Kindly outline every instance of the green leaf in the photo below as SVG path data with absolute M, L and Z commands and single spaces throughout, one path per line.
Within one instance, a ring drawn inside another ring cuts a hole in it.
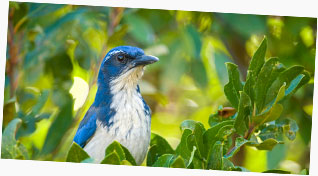
M 240 80 L 240 76 L 237 65 L 228 62 L 226 64 L 228 72 L 229 81 L 224 87 L 224 92 L 228 100 L 229 100 L 233 107 L 237 109 L 238 107 L 240 96 L 239 90 L 240 92 L 243 88 L 243 86 Z
M 252 71 L 253 75 L 255 77 L 257 77 L 259 73 L 265 62 L 265 56 L 267 48 L 267 39 L 265 36 L 264 38 L 260 45 L 254 54 L 250 62 L 248 69 L 248 71 Z
M 232 170 L 235 166 L 234 165 L 229 159 L 225 158 L 223 158 L 223 166 L 222 170 L 231 171 L 232 171 Z
M 241 91 L 240 94 L 240 100 L 238 109 L 237 116 L 235 120 L 234 126 L 238 134 L 244 135 L 248 128 L 250 115 L 251 115 L 251 101 L 249 97 L 246 93 Z
M 105 153 L 105 157 L 109 154 L 115 152 L 118 156 L 121 163 L 124 159 L 125 160 L 129 161 L 132 165 L 136 165 L 136 163 L 133 157 L 127 148 L 126 148 L 119 143 L 120 142 L 115 141 L 109 145 L 106 149 Z
M 289 87 L 291 82 L 299 75 L 303 73 L 304 71 L 304 67 L 300 66 L 293 66 L 281 72 L 278 76 L 278 77 L 272 84 L 269 88 L 267 92 L 267 95 L 265 99 L 265 105 L 266 105 L 273 101 L 277 95 L 278 92 L 281 87 L 284 83 L 286 83 L 286 87 Z
M 254 146 L 259 150 L 271 150 L 278 144 L 283 144 L 283 142 L 279 141 L 275 140 L 277 139 L 270 138 L 268 139 L 267 139 L 264 141 L 258 144 L 254 144 L 253 146 Z
M 233 125 L 234 124 L 234 120 L 226 120 L 228 121 L 224 121 L 219 123 L 205 131 L 203 135 L 203 142 L 205 146 L 205 148 L 210 149 L 214 144 L 217 140 L 217 136 L 220 129 L 225 126 L 229 125 Z
M 265 100 L 267 92 L 268 87 L 270 86 L 269 83 L 269 79 L 275 67 L 273 67 L 277 64 L 278 60 L 277 58 L 269 58 L 271 59 L 267 60 L 259 73 L 257 80 L 255 84 L 255 95 L 256 113 L 261 112 L 265 104 Z
M 119 156 L 116 152 L 112 152 L 107 155 L 106 156 L 101 162 L 100 164 L 107 164 L 120 165 L 120 160 Z
M 223 164 L 223 146 L 221 142 L 219 141 L 217 141 L 209 151 L 207 162 L 207 169 L 220 170 L 222 170 Z
M 172 154 L 165 154 L 161 156 L 160 156 L 156 162 L 151 166 L 156 167 L 170 167 L 170 166 L 174 161 L 174 157 L 176 157 Z
M 248 69 L 248 72 L 245 84 L 244 83 L 243 91 L 249 96 L 251 100 L 251 104 L 254 104 L 255 90 L 255 84 L 256 80 L 255 75 L 254 77 L 252 72 L 254 71 L 249 71 Z
M 81 147 L 76 143 L 74 141 L 71 147 L 68 152 L 66 162 L 74 162 L 78 163 L 84 161 L 84 160 L 89 158 L 89 155 L 84 151 L 82 147 Z
M 124 160 L 126 158 L 125 155 L 124 150 L 122 148 L 120 143 L 116 141 L 115 141 L 109 145 L 106 149 L 105 156 L 113 152 L 116 152 L 118 154 L 120 161 Z
M 7 126 L 10 121 L 14 118 L 16 113 L 15 102 L 16 102 L 15 99 L 11 99 L 5 103 L 3 107 L 3 128 Z
M 225 126 L 232 125 L 234 124 L 234 120 L 229 120 L 221 122 L 210 128 L 204 132 L 203 137 L 204 144 L 206 149 L 210 149 L 214 144 L 217 141 L 218 137 L 218 133 L 221 128 Z
M 135 15 L 131 14 L 124 17 L 124 21 L 130 26 L 128 33 L 137 41 L 143 44 L 148 45 L 154 42 L 154 32 L 151 25 L 145 20 L 141 17 L 137 15 Z
M 173 162 L 170 166 L 172 168 L 186 168 L 185 162 L 183 158 L 180 156 L 178 156 Z
M 188 166 L 191 156 L 191 151 L 193 150 L 189 150 L 188 146 L 188 142 L 187 141 L 188 137 L 192 134 L 192 131 L 189 129 L 185 129 L 183 132 L 180 143 L 179 144 L 176 149 L 176 154 L 181 156 L 181 157 L 185 159 L 186 166 L 187 164 Z
M 265 173 L 272 173 L 285 174 L 291 174 L 291 172 L 282 170 L 269 170 L 262 172 Z
M 154 163 L 161 155 L 166 154 L 175 154 L 175 152 L 166 140 L 162 137 L 156 134 L 152 133 L 151 136 L 150 146 L 151 146 L 147 154 L 147 166 L 152 166 Z
M 10 122 L 4 130 L 2 136 L 1 154 L 1 158 L 10 159 L 29 159 L 28 153 L 26 151 L 25 147 L 17 141 L 15 137 L 16 135 L 17 130 L 21 123 L 22 122 L 21 119 L 15 118 Z
M 237 137 L 239 138 L 236 138 L 235 142 L 235 146 L 225 155 L 225 158 L 230 158 L 234 156 L 240 149 L 242 146 L 248 142 L 249 142 L 249 141 L 241 137 Z
M 295 121 L 291 119 L 283 119 L 285 120 L 277 121 L 276 120 L 276 125 L 282 128 L 285 135 L 289 140 L 294 140 L 296 137 L 296 133 L 299 129 L 298 125 L 297 125 L 296 121 Z
M 48 154 L 50 153 L 57 148 L 66 132 L 72 123 L 73 111 L 73 101 L 69 93 L 65 93 L 63 90 L 64 102 L 65 100 L 65 105 L 60 107 L 60 110 L 55 118 L 52 123 L 48 131 L 44 144 L 42 148 L 41 154 Z
M 279 118 L 283 110 L 283 106 L 280 104 L 275 104 L 270 110 L 265 113 L 262 114 L 254 117 L 253 120 L 254 124 L 258 125 L 261 124 L 268 122 L 273 121 Z

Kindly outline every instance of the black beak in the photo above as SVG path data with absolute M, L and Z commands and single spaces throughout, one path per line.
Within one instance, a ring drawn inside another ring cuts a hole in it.
M 154 63 L 160 60 L 157 57 L 148 55 L 144 55 L 142 56 L 135 57 L 137 58 L 133 60 L 131 64 L 132 64 L 132 67 L 143 66 Z

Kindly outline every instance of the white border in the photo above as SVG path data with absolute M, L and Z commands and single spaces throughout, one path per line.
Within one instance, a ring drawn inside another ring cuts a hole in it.
M 304 0 L 300 1 L 296 0 L 281 1 L 277 0 L 220 0 L 219 2 L 208 0 L 200 0 L 190 1 L 180 0 L 176 1 L 170 0 L 84 0 L 27 0 L 27 2 L 39 2 L 65 4 L 90 5 L 99 6 L 115 6 L 137 8 L 162 9 L 173 10 L 181 10 L 202 11 L 234 13 L 272 15 L 285 16 L 318 17 L 318 3 L 314 0 Z M 239 175 L 249 176 L 278 175 L 276 174 L 270 174 L 258 173 L 214 171 L 183 169 L 161 168 L 143 167 L 137 166 L 133 167 L 129 166 L 116 166 L 93 164 L 82 164 L 59 162 L 37 161 L 26 161 L 18 160 L 0 159 L 0 175 L 8 174 L 9 175 L 61 175 L 93 175 L 97 174 L 102 175 L 152 175 L 189 175 L 193 176 L 212 175 L 228 175 L 226 176 Z M 0 126 L 2 126 L 3 110 L 3 100 L 5 67 L 8 12 L 8 0 L 1 0 L 0 13 L 1 20 L 0 37 L 0 89 Z M 312 132 L 311 149 L 310 160 L 310 175 L 318 175 L 318 169 L 317 165 L 318 161 L 318 145 L 317 141 L 318 133 L 318 108 L 313 108 L 313 125 Z M 318 97 L 317 93 L 318 85 L 314 85 L 314 98 L 313 107 L 318 107 Z M 318 68 L 317 53 L 316 49 L 316 57 L 315 68 Z M 315 78 L 315 83 L 318 82 L 318 77 L 316 73 Z M 316 42 L 316 48 L 318 48 L 318 42 Z M 0 129 L 0 139 L 2 135 Z M 18 1 L 25 2 L 20 0 L 15 0 Z

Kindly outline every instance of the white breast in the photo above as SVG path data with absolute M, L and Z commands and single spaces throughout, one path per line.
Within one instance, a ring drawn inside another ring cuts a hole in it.
M 113 87 L 112 91 L 114 96 L 112 101 L 111 108 L 117 111 L 113 118 L 111 118 L 109 122 L 113 124 L 110 127 L 104 126 L 101 122 L 97 120 L 97 127 L 96 132 L 83 149 L 94 159 L 96 163 L 100 163 L 104 159 L 105 155 L 105 150 L 109 144 L 110 144 L 115 140 L 117 141 L 127 148 L 135 159 L 137 164 L 140 165 L 143 161 L 146 155 L 150 140 L 150 113 L 144 113 L 144 105 L 140 93 L 136 89 L 136 85 L 134 88 L 131 84 L 131 87 L 127 87 L 121 88 L 119 86 Z M 123 85 L 128 85 L 126 84 L 120 84 Z

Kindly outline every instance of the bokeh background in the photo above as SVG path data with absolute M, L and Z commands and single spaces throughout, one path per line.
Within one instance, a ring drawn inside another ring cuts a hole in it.
M 97 87 L 96 82 L 100 62 L 110 49 L 119 45 L 129 45 L 141 47 L 147 54 L 156 55 L 161 61 L 148 67 L 140 84 L 142 94 L 152 110 L 152 131 L 166 138 L 175 149 L 182 135 L 179 126 L 184 119 L 193 119 L 201 122 L 208 128 L 208 116 L 216 112 L 219 105 L 230 106 L 223 92 L 223 87 L 227 82 L 227 73 L 224 63 L 229 61 L 238 64 L 243 80 L 245 80 L 247 66 L 252 55 L 265 35 L 268 39 L 268 47 L 267 57 L 276 56 L 285 66 L 302 65 L 311 73 L 312 78 L 309 84 L 302 88 L 288 101 L 284 102 L 284 111 L 280 118 L 291 118 L 297 121 L 299 128 L 296 139 L 291 142 L 285 139 L 285 145 L 278 145 L 271 151 L 260 151 L 250 147 L 243 148 L 234 159 L 234 163 L 253 171 L 260 172 L 270 169 L 282 169 L 298 173 L 303 169 L 309 167 L 313 101 L 313 82 L 317 25 L 317 19 L 311 18 L 200 12 L 121 8 L 10 2 L 8 29 L 3 121 L 2 131 L 13 118 L 22 118 L 22 124 L 15 137 L 26 147 L 28 155 L 26 159 L 64 161 L 72 140 L 80 121 L 93 101 Z

